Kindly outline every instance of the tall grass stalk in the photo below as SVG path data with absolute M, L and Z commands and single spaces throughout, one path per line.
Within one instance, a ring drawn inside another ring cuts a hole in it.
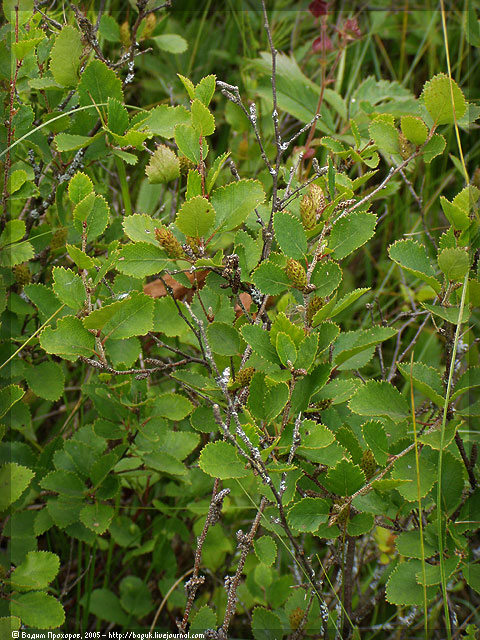
M 413 380 L 413 361 L 414 353 L 412 350 L 410 361 L 410 389 L 411 401 L 412 419 L 415 449 L 416 476 L 417 484 L 418 515 L 419 521 L 419 527 L 422 569 L 423 587 L 424 622 L 425 639 L 427 640 L 428 636 L 428 606 L 426 580 L 425 551 L 424 547 L 423 524 L 420 485 L 420 473 L 419 454 L 416 423 Z
M 450 398 L 457 351 L 461 328 L 463 311 L 465 303 L 467 283 L 468 283 L 468 271 L 464 279 L 461 300 L 454 341 L 449 370 L 448 380 L 443 411 L 438 462 L 437 479 L 437 527 L 439 543 L 441 585 L 442 589 L 447 636 L 448 640 L 452 638 L 450 619 L 448 605 L 448 597 L 446 581 L 444 557 L 443 555 L 444 543 L 441 502 L 442 498 L 442 473 L 443 451 L 445 439 L 445 431 Z

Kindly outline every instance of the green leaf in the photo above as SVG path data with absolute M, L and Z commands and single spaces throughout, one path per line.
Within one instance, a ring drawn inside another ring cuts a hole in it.
M 155 451 L 151 453 L 142 453 L 141 457 L 146 467 L 166 474 L 182 476 L 187 474 L 187 470 L 184 464 L 175 457 L 163 451 Z
M 216 158 L 209 170 L 207 175 L 206 184 L 206 192 L 210 193 L 230 153 L 226 152 Z
M 59 311 L 59 315 L 61 316 L 60 308 L 63 306 L 58 299 L 51 288 L 49 288 L 44 285 L 39 283 L 35 284 L 29 284 L 24 287 L 24 292 L 37 308 L 39 312 L 39 315 L 42 320 L 46 320 L 52 316 L 55 312 Z
M 27 175 L 26 171 L 22 170 L 15 170 L 9 175 L 7 186 L 10 196 L 20 189 L 27 180 Z M 18 226 L 21 226 L 22 221 L 17 220 L 13 220 L 8 222 L 6 226 L 14 223 Z M 24 233 L 22 233 L 16 240 L 20 240 Z M 23 227 L 25 228 L 25 223 L 23 223 Z M 2 234 L 3 237 L 3 231 Z M 1 244 L 1 238 L 0 241 Z
M 404 606 L 411 605 L 422 605 L 424 601 L 424 587 L 416 582 L 416 575 L 421 569 L 421 562 L 416 560 L 409 560 L 398 565 L 391 574 L 387 583 L 386 590 L 386 600 L 392 604 Z M 436 590 L 435 588 L 427 588 L 427 597 L 428 601 L 432 597 Z
M 101 589 L 94 589 L 91 593 L 89 603 L 89 613 L 97 618 L 119 625 L 123 627 L 129 624 L 130 618 L 121 607 L 119 599 L 109 589 L 103 588 Z M 82 605 L 85 606 L 84 600 L 82 598 Z
M 14 631 L 18 631 L 20 628 L 21 622 L 20 618 L 12 616 L 6 617 L 0 617 L 0 636 L 7 638 L 12 638 L 15 636 L 11 633 Z
M 87 136 L 65 133 L 58 133 L 55 137 L 55 146 L 59 152 L 66 152 L 73 151 L 88 147 L 100 137 L 101 133 L 94 136 Z
M 438 256 L 438 265 L 449 281 L 463 281 L 464 277 L 470 268 L 470 259 L 467 253 L 463 249 L 457 248 L 447 248 L 440 252 Z
M 427 457 L 424 448 L 420 455 L 419 473 L 417 476 L 415 456 L 415 451 L 410 451 L 395 462 L 392 472 L 392 478 L 407 481 L 400 485 L 397 489 L 404 499 L 413 502 L 418 501 L 418 494 L 422 499 L 430 491 L 437 478 L 437 472 L 435 467 Z
M 18 61 L 22 60 L 32 51 L 36 48 L 38 44 L 44 40 L 44 36 L 37 37 L 31 38 L 21 40 L 17 42 L 13 42 L 11 45 L 13 52 Z
M 117 270 L 124 274 L 137 278 L 142 278 L 162 271 L 168 266 L 169 262 L 164 250 L 158 246 L 145 242 L 137 242 L 134 244 L 128 244 L 119 251 L 116 266 Z
M 12 614 L 21 618 L 23 624 L 39 629 L 52 629 L 60 627 L 65 622 L 65 614 L 62 606 L 58 600 L 52 596 L 42 591 L 33 591 L 28 593 L 15 596 L 12 600 L 11 605 L 11 610 Z
M 254 416 L 267 422 L 273 420 L 282 410 L 285 406 L 287 402 L 289 394 L 288 387 L 285 383 L 274 384 L 269 382 L 261 372 L 254 373 L 254 375 L 250 384 L 250 389 L 248 401 L 248 407 Z
M 189 629 L 189 634 L 199 633 L 204 634 L 207 629 L 211 629 L 216 627 L 217 622 L 217 618 L 213 609 L 206 605 L 203 605 L 197 612 L 193 617 Z
M 336 262 L 329 260 L 328 261 L 317 263 L 312 273 L 311 282 L 316 286 L 315 295 L 321 297 L 326 297 L 331 295 L 336 290 L 342 279 L 342 270 Z
M 253 351 L 263 358 L 272 363 L 279 365 L 280 363 L 275 347 L 271 343 L 269 337 L 269 333 L 257 325 L 244 325 L 241 329 L 242 334 L 247 343 L 252 347 Z
M 274 216 L 274 221 L 275 237 L 283 254 L 297 260 L 303 260 L 307 251 L 307 241 L 305 231 L 301 222 L 298 218 L 290 214 L 286 211 L 277 211 Z
M 122 606 L 128 613 L 137 618 L 142 618 L 148 614 L 153 608 L 153 604 L 151 594 L 148 587 L 139 577 L 130 575 L 123 578 L 119 585 L 120 595 L 120 601 Z
M 443 73 L 439 73 L 430 80 L 425 83 L 421 96 L 426 108 L 436 125 L 447 124 L 454 124 L 455 120 L 459 120 L 466 113 L 466 100 L 461 90 L 455 81 Z
M 176 179 L 180 176 L 180 163 L 178 158 L 174 151 L 169 148 L 165 145 L 158 145 L 154 153 L 150 158 L 148 165 L 146 167 L 145 172 L 151 184 L 161 184 L 170 182 Z
M 271 261 L 268 260 L 261 263 L 253 273 L 252 276 L 252 281 L 257 288 L 263 293 L 269 295 L 277 295 L 285 291 L 291 284 L 291 282 L 283 269 Z
M 94 311 L 84 319 L 84 325 L 86 329 L 100 329 L 104 336 L 113 339 L 127 338 L 137 335 L 144 335 L 153 328 L 153 315 L 154 301 L 151 297 L 139 292 L 131 292 L 128 298 L 104 306 Z
M 58 84 L 64 87 L 76 87 L 78 80 L 78 72 L 82 56 L 83 46 L 80 32 L 72 26 L 65 25 L 55 39 L 55 43 L 51 52 L 50 69 L 55 80 Z
M 463 188 L 455 197 L 452 203 L 467 213 L 475 210 L 477 200 L 480 196 L 480 190 L 475 186 L 470 184 Z
M 467 211 L 461 207 L 449 201 L 443 196 L 440 196 L 440 203 L 446 218 L 453 226 L 457 230 L 463 230 L 467 229 L 470 223 L 470 219 Z
M 330 317 L 333 317 L 337 315 L 353 304 L 357 299 L 365 293 L 371 289 L 369 288 L 360 288 L 352 291 L 344 295 L 335 305 L 332 312 L 331 311 Z
M 190 113 L 183 106 L 179 105 L 174 107 L 165 105 L 160 105 L 149 112 L 147 119 L 143 123 L 153 134 L 165 138 L 174 138 L 175 128 L 178 124 L 185 124 L 190 123 L 191 117 Z
M 399 135 L 397 130 L 394 125 L 380 119 L 374 119 L 369 126 L 369 132 L 370 136 L 378 147 L 380 151 L 386 154 L 400 154 L 399 143 Z
M 73 316 L 67 316 L 57 321 L 57 328 L 47 327 L 43 330 L 39 337 L 40 345 L 46 352 L 55 354 L 70 360 L 74 360 L 77 356 L 92 357 L 94 354 L 94 337 L 83 325 L 81 320 Z
M 87 196 L 93 192 L 93 184 L 91 180 L 87 175 L 82 172 L 77 172 L 71 179 L 68 186 L 68 194 L 71 201 L 75 204 L 77 204 L 83 200 Z
M 34 256 L 34 249 L 31 243 L 27 241 L 23 241 L 15 244 L 11 244 L 4 248 L 0 249 L 0 266 L 11 267 L 28 261 Z
M 343 459 L 334 467 L 330 468 L 326 476 L 322 481 L 329 490 L 341 496 L 347 496 L 352 495 L 365 484 L 365 475 L 360 467 L 347 459 Z
M 434 134 L 430 140 L 426 143 L 422 150 L 422 157 L 426 163 L 430 163 L 432 160 L 443 152 L 446 146 L 446 140 L 442 135 L 438 134 Z
M 75 264 L 79 269 L 94 269 L 97 261 L 89 256 L 80 249 L 73 245 L 66 244 L 66 249 L 70 257 Z
M 379 382 L 371 380 L 361 386 L 349 402 L 349 406 L 350 410 L 357 414 L 369 416 L 386 416 L 390 418 L 395 422 L 400 421 L 408 417 L 410 413 L 410 409 L 406 400 L 394 386 L 387 382 Z
M 368 421 L 362 425 L 362 432 L 365 442 L 371 450 L 374 456 L 376 461 L 380 466 L 384 466 L 387 462 L 389 457 L 389 450 L 387 437 L 384 426 L 380 421 Z
M 64 496 L 75 497 L 80 498 L 86 490 L 86 487 L 80 478 L 73 472 L 62 470 L 57 470 L 49 473 L 40 482 L 41 487 L 49 491 L 54 491 Z
M 57 527 L 64 528 L 73 523 L 78 521 L 80 510 L 83 504 L 83 500 L 76 500 L 71 497 L 67 498 L 63 497 L 47 500 L 47 511 Z
M 19 385 L 12 384 L 0 390 L 0 417 L 2 417 L 9 411 L 11 407 L 23 397 L 25 392 Z
M 70 269 L 66 269 L 62 267 L 54 267 L 53 272 L 54 281 L 53 290 L 59 299 L 68 306 L 77 311 L 83 307 L 86 301 L 86 296 L 85 287 L 80 276 L 76 274 Z
M 328 381 L 331 371 L 331 363 L 321 363 L 314 368 L 308 375 L 298 380 L 292 395 L 292 414 L 296 415 L 299 411 L 303 411 L 307 409 L 309 401 L 313 394 L 318 392 Z
M 25 376 L 27 382 L 30 388 L 37 396 L 53 402 L 59 399 L 64 390 L 64 374 L 61 366 L 53 361 L 46 361 L 27 369 Z
M 87 505 L 82 508 L 80 512 L 80 520 L 86 527 L 101 536 L 108 529 L 114 514 L 114 509 L 108 504 L 95 503 L 91 505 Z
M 36 590 L 45 589 L 53 581 L 59 570 L 60 564 L 60 559 L 56 554 L 46 551 L 32 551 L 27 554 L 25 559 L 13 572 L 10 578 L 12 586 L 17 589 L 26 590 Z
M 277 640 L 281 639 L 283 635 L 282 630 L 282 624 L 278 615 L 267 609 L 262 607 L 256 607 L 253 611 L 251 623 L 253 638 L 256 640 Z
M 187 50 L 188 44 L 186 40 L 182 37 L 176 34 L 161 34 L 163 35 L 156 36 L 152 38 L 153 40 L 160 50 L 170 53 L 174 54 L 178 54 L 182 53 Z
M 81 106 L 85 106 L 95 104 L 103 114 L 104 121 L 107 121 L 107 111 L 106 107 L 109 98 L 113 98 L 123 103 L 123 94 L 121 81 L 113 70 L 100 60 L 91 60 L 88 64 L 83 72 L 77 89 Z
M 420 532 L 418 529 L 413 531 L 403 531 L 396 537 L 395 542 L 396 547 L 399 554 L 409 558 L 422 559 L 422 547 L 420 537 Z M 424 532 L 423 548 L 424 546 L 424 557 L 428 558 L 435 555 L 438 550 L 431 542 L 431 536 L 426 537 Z
M 324 425 L 308 419 L 302 422 L 300 431 L 301 437 L 301 444 L 298 450 L 298 452 L 305 456 L 305 450 L 312 449 L 322 449 L 330 445 L 335 439 L 333 433 Z
M 443 307 L 438 305 L 434 305 L 425 303 L 421 303 L 423 307 L 429 311 L 433 314 L 452 324 L 464 323 L 468 321 L 470 314 L 468 307 L 464 307 L 462 317 L 460 318 L 460 306 Z
M 448 422 L 443 432 L 443 438 L 442 435 L 442 430 L 440 426 L 433 431 L 418 436 L 418 440 L 434 449 L 438 450 L 442 448 L 446 448 L 454 438 L 457 431 L 463 424 L 460 419 L 453 419 Z
M 428 129 L 423 120 L 419 117 L 408 115 L 401 116 L 401 130 L 405 137 L 416 146 L 420 146 L 424 144 L 427 138 L 428 133 Z
M 298 347 L 298 354 L 295 363 L 297 369 L 304 369 L 308 371 L 313 364 L 317 355 L 318 341 L 318 334 L 312 334 L 304 338 Z
M 375 214 L 364 212 L 354 212 L 343 217 L 334 224 L 330 235 L 329 244 L 329 248 L 333 251 L 332 256 L 339 260 L 344 258 L 363 245 L 374 235 L 377 218 Z
M 480 564 L 475 564 L 471 563 L 463 568 L 463 575 L 469 587 L 478 593 L 480 593 Z
M 241 337 L 237 330 L 229 324 L 221 322 L 213 322 L 208 325 L 207 334 L 210 345 L 214 353 L 226 356 L 232 356 L 239 353 L 241 344 Z
M 348 360 L 355 355 L 367 349 L 372 346 L 380 343 L 389 339 L 397 334 L 397 330 L 390 327 L 374 326 L 369 329 L 347 332 L 343 332 L 335 342 L 334 351 L 334 362 L 339 365 Z
M 162 435 L 160 447 L 162 452 L 165 452 L 171 455 L 180 461 L 185 459 L 197 447 L 200 441 L 199 435 L 195 433 L 174 431 L 169 430 Z M 190 413 L 193 407 L 189 401 L 187 401 L 189 405 L 188 409 L 188 413 Z
M 455 400 L 458 397 L 470 389 L 480 386 L 480 367 L 469 367 L 460 377 L 457 382 L 454 388 L 455 390 L 451 397 L 451 401 Z
M 12 462 L 4 464 L 0 469 L 0 512 L 3 511 L 20 497 L 24 491 L 29 485 L 34 475 L 33 471 L 26 467 Z
M 411 368 L 410 364 L 402 363 L 397 366 L 408 383 L 412 377 L 412 384 L 438 406 L 443 408 L 444 402 L 444 393 L 440 374 L 437 370 L 421 362 L 414 362 Z
M 134 242 L 143 242 L 151 244 L 158 247 L 158 243 L 155 237 L 155 228 L 158 227 L 158 222 L 149 216 L 144 214 L 132 214 L 134 215 L 125 216 L 123 219 L 122 225 L 127 236 Z
M 428 586 L 436 585 L 441 583 L 440 564 L 435 565 L 425 564 L 425 583 L 422 569 L 416 573 L 417 582 L 421 585 L 425 584 Z M 448 581 L 457 568 L 460 561 L 460 556 L 452 556 L 445 559 L 444 568 L 446 581 Z
M 18 220 L 9 220 L 6 224 L 0 236 L 0 248 L 13 243 L 20 241 L 25 234 L 26 230 L 26 226 L 24 221 Z
M 287 334 L 283 332 L 278 332 L 276 339 L 276 349 L 279 357 L 283 365 L 289 367 L 294 365 L 296 361 L 297 357 L 297 351 L 295 346 L 292 340 Z
M 106 14 L 103 14 L 100 19 L 99 28 L 99 32 L 101 36 L 110 42 L 120 42 L 120 28 L 118 23 L 113 17 Z
M 165 393 L 155 398 L 154 413 L 155 415 L 168 418 L 171 420 L 176 421 L 181 420 L 190 414 L 193 409 L 193 405 L 186 397 L 173 393 Z
M 127 110 L 121 102 L 113 98 L 108 98 L 107 115 L 108 113 L 107 120 L 108 130 L 119 135 L 123 135 L 129 126 L 129 119 Z
M 263 563 L 268 566 L 271 566 L 275 560 L 277 553 L 277 546 L 273 538 L 267 535 L 265 535 L 254 541 L 254 545 L 255 553 L 259 561 Z
M 435 270 L 427 255 L 425 247 L 410 239 L 400 240 L 391 245 L 388 250 L 392 260 L 404 269 L 416 276 L 431 286 L 437 293 L 441 290 L 441 286 L 435 275 Z
M 200 162 L 201 157 L 199 141 L 200 137 L 191 124 L 179 124 L 175 126 L 174 133 L 175 141 L 180 151 L 191 161 L 198 165 Z M 203 152 L 203 159 L 205 159 L 208 153 L 208 145 L 204 139 L 202 144 Z
M 216 212 L 215 227 L 217 231 L 221 229 L 227 231 L 235 228 L 242 224 L 255 209 L 260 204 L 265 200 L 265 194 L 262 184 L 257 180 L 249 180 L 244 179 L 230 183 L 225 186 L 217 188 L 211 195 L 211 202 Z
M 199 238 L 207 235 L 212 226 L 215 216 L 215 211 L 214 206 L 208 200 L 201 196 L 198 196 L 185 201 L 178 213 L 175 222 L 178 229 L 183 233 L 188 236 Z
M 289 525 L 298 531 L 303 532 L 314 532 L 318 529 L 320 525 L 326 523 L 328 519 L 329 507 L 327 500 L 319 498 L 305 497 L 294 504 L 290 509 L 287 516 L 287 520 Z
M 84 223 L 86 223 L 87 240 L 90 241 L 94 240 L 104 232 L 108 223 L 110 210 L 106 200 L 103 196 L 93 194 L 93 192 L 88 195 L 76 205 L 73 214 L 76 228 L 81 234 L 84 229 Z
M 206 136 L 213 134 L 215 130 L 215 122 L 214 117 L 206 106 L 198 99 L 193 99 L 191 106 L 191 111 L 192 125 L 199 135 Z
M 214 94 L 216 86 L 216 76 L 212 74 L 203 77 L 195 87 L 194 93 L 194 97 L 200 100 L 207 108 Z
M 359 513 L 350 519 L 347 525 L 347 532 L 349 536 L 359 536 L 364 535 L 372 530 L 375 524 L 375 519 L 373 513 Z
M 245 477 L 247 473 L 244 462 L 239 457 L 234 446 L 226 442 L 218 441 L 216 442 L 207 444 L 202 450 L 199 459 L 199 466 L 206 474 L 222 480 L 232 478 L 238 478 Z

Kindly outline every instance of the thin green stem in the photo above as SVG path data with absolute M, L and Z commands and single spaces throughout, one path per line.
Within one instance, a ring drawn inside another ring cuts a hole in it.
M 419 453 L 417 435 L 416 421 L 413 384 L 413 358 L 414 354 L 412 350 L 410 362 L 410 382 L 411 404 L 412 418 L 415 449 L 416 474 L 419 526 L 421 554 L 423 587 L 424 621 L 425 640 L 428 640 L 428 604 L 427 597 L 425 555 L 423 529 L 422 509 L 420 485 L 420 472 Z
M 441 583 L 443 596 L 445 619 L 447 634 L 447 640 L 451 640 L 452 636 L 451 631 L 451 625 L 448 607 L 444 554 L 444 543 L 442 509 L 441 507 L 442 501 L 442 474 L 443 452 L 445 440 L 445 432 L 455 364 L 465 302 L 468 279 L 468 271 L 464 279 L 461 300 L 454 341 L 451 358 L 443 412 L 440 439 L 440 447 L 438 460 L 437 483 L 437 527 L 439 542 Z

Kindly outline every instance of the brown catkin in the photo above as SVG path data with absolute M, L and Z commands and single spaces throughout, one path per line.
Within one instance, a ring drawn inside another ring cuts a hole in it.
M 292 282 L 294 286 L 300 290 L 303 290 L 307 285 L 307 277 L 306 272 L 301 263 L 289 257 L 285 271 L 288 277 Z
M 121 42 L 125 47 L 129 47 L 131 43 L 131 40 L 130 29 L 128 21 L 124 21 L 120 27 L 120 38 Z
M 61 227 L 54 232 L 51 239 L 50 246 L 51 250 L 55 250 L 64 246 L 67 239 L 68 231 L 66 227 Z
M 31 279 L 31 274 L 27 263 L 23 263 L 14 266 L 13 269 L 14 276 L 17 283 L 22 286 L 30 283 Z
M 375 473 L 377 465 L 372 451 L 370 449 L 366 449 L 363 453 L 362 458 L 360 465 L 365 474 L 367 480 L 369 480 Z
M 244 367 L 236 374 L 236 378 L 235 380 L 241 387 L 245 387 L 249 385 L 252 379 L 253 375 L 255 371 L 254 367 Z
M 313 296 L 310 300 L 307 309 L 306 316 L 308 325 L 312 325 L 311 324 L 315 315 L 322 307 L 324 303 L 324 299 L 317 296 Z
M 298 607 L 295 607 L 290 614 L 289 619 L 290 625 L 293 630 L 297 630 L 300 625 L 302 621 L 305 614 L 305 612 L 302 608 Z
M 201 253 L 199 241 L 199 238 L 188 236 L 187 235 L 186 240 L 186 241 L 188 245 L 192 251 L 194 255 L 198 257 Z
M 410 141 L 406 137 L 401 131 L 399 134 L 399 141 L 400 153 L 403 159 L 405 160 L 411 156 L 414 151 L 414 147 Z
M 309 186 L 310 196 L 318 216 L 319 216 L 325 207 L 326 203 L 324 193 L 321 187 L 313 183 Z
M 160 245 L 164 248 L 170 258 L 178 258 L 184 256 L 184 252 L 182 247 L 180 243 L 174 235 L 171 230 L 165 227 L 155 228 L 155 236 Z
M 179 159 L 180 169 L 180 173 L 181 175 L 185 175 L 189 172 L 188 171 L 194 168 L 195 164 L 185 156 L 180 156 Z
M 316 224 L 316 209 L 311 197 L 305 194 L 300 201 L 300 211 L 302 223 L 306 230 L 310 230 L 314 228 Z

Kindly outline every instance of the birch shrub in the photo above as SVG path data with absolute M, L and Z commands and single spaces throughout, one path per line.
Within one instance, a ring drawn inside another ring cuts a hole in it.
M 398 276 L 387 292 L 375 276 L 371 286 L 350 286 L 357 261 L 378 252 L 391 198 L 416 168 L 430 164 L 445 151 L 445 129 L 468 124 L 477 114 L 455 82 L 441 72 L 427 81 L 417 99 L 398 84 L 368 79 L 358 87 L 349 105 L 331 89 L 312 157 L 304 140 L 319 119 L 297 115 L 288 95 L 316 89 L 287 55 L 276 52 L 265 16 L 271 50 L 255 62 L 260 80 L 257 96 L 244 94 L 225 79 L 206 74 L 197 84 L 180 75 L 184 98 L 179 104 L 132 109 L 123 96 L 134 70 L 136 30 L 114 63 L 101 53 L 92 23 L 77 11 L 65 26 L 12 6 L 1 46 L 13 59 L 12 82 L 5 101 L 3 210 L 0 243 L 3 335 L 2 352 L 0 507 L 3 517 L 1 628 L 85 630 L 146 628 L 206 633 L 206 637 L 357 637 L 370 620 L 405 627 L 423 624 L 448 635 L 469 615 L 466 599 L 478 604 L 480 573 L 471 551 L 479 505 L 476 432 L 469 432 L 468 418 L 479 414 L 471 390 L 480 385 L 472 327 L 479 298 L 477 186 L 467 181 L 452 199 L 437 195 L 446 228 L 440 233 L 428 228 L 419 197 L 419 233 L 397 237 L 380 258 Z M 226 113 L 248 131 L 260 170 L 243 176 L 230 150 L 218 152 L 217 126 Z M 162 199 L 150 214 L 132 205 L 130 175 L 142 180 L 144 190 L 159 184 Z M 147 28 L 153 13 L 140 1 L 134 28 Z M 183 46 L 180 36 L 161 35 L 163 47 Z M 283 111 L 293 114 L 296 130 L 285 135 Z M 106 15 L 100 29 L 125 29 Z M 106 188 L 114 175 L 116 193 Z

